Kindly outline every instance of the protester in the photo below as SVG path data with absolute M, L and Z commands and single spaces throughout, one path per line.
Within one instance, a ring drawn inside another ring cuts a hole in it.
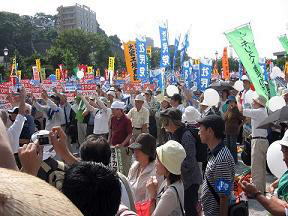
M 144 133 L 148 133 L 149 131 L 149 110 L 144 107 L 143 106 L 145 99 L 141 94 L 138 94 L 135 98 L 135 107 L 131 109 L 127 115 L 130 120 L 131 120 L 133 129 L 133 137 L 136 139 L 139 134 Z
M 229 90 L 225 89 L 223 91 L 222 89 L 221 95 L 219 109 L 222 115 L 226 112 L 228 107 L 227 104 L 228 96 L 229 98 L 230 94 Z
M 197 124 L 197 120 L 199 120 L 201 116 L 200 112 L 195 108 L 193 106 L 190 106 L 186 107 L 184 112 L 182 116 L 182 122 L 186 124 L 193 125 Z
M 46 124 L 45 129 L 49 131 L 54 127 L 57 126 L 61 126 L 63 122 L 62 119 L 63 115 L 63 110 L 60 106 L 59 108 L 60 103 L 60 99 L 58 96 L 52 95 L 49 99 L 47 92 L 44 90 L 43 89 L 41 96 L 44 101 L 45 101 L 47 105 L 44 105 L 44 106 L 37 102 L 35 98 L 33 98 L 33 106 L 35 106 L 37 110 L 44 113 L 44 116 L 46 120 Z
M 251 171 L 253 183 L 256 185 L 257 189 L 263 193 L 266 191 L 266 153 L 269 146 L 269 143 L 267 139 L 268 134 L 266 129 L 258 129 L 259 124 L 268 116 L 267 111 L 265 108 L 267 100 L 264 96 L 260 95 L 255 95 L 253 98 L 253 109 L 249 109 L 243 108 L 243 116 L 251 118 L 252 133 L 251 150 Z
M 187 215 L 197 215 L 196 207 L 198 202 L 198 192 L 200 185 L 202 182 L 202 177 L 201 173 L 196 157 L 196 140 L 191 131 L 186 128 L 184 123 L 182 123 L 182 114 L 180 110 L 173 108 L 169 108 L 161 113 L 161 117 L 163 118 L 163 125 L 167 132 L 169 132 L 173 135 L 170 138 L 178 142 L 185 148 L 186 156 L 182 164 L 181 169 L 181 173 L 184 185 L 184 205 L 185 211 Z
M 216 192 L 217 182 L 220 181 L 224 181 L 232 186 L 234 185 L 235 166 L 233 157 L 228 149 L 223 142 L 225 126 L 224 120 L 220 116 L 213 114 L 215 115 L 209 115 L 199 120 L 200 128 L 199 134 L 202 142 L 203 143 L 207 144 L 211 152 L 211 156 L 208 161 L 208 162 L 204 176 L 204 180 L 202 185 L 201 196 L 201 200 L 205 216 L 227 215 L 228 211 L 228 207 L 229 199 L 231 199 L 231 195 L 225 195 L 225 192 Z M 214 196 L 215 192 L 217 195 L 217 200 Z
M 155 116 L 156 112 L 159 110 L 160 106 L 160 105 L 156 100 L 151 90 L 147 90 L 145 93 L 145 95 L 146 101 L 148 105 L 149 115 L 149 133 L 155 137 L 156 139 L 157 137 L 157 128 Z
M 122 102 L 116 101 L 112 103 L 111 107 L 113 116 L 112 114 L 110 129 L 109 138 L 108 140 L 111 146 L 113 146 L 117 148 L 120 148 L 123 167 L 123 174 L 127 176 L 131 165 L 131 160 L 132 154 L 127 147 L 132 136 L 132 124 L 130 119 L 125 115 L 124 110 L 124 103 Z
M 185 109 L 184 105 L 182 103 L 182 96 L 179 94 L 174 94 L 171 98 L 171 99 L 170 103 L 172 107 L 178 109 L 183 113 Z
M 238 104 L 245 107 L 250 108 L 249 98 L 251 98 L 253 94 L 254 91 L 251 88 L 251 83 L 247 75 L 243 75 L 241 79 L 243 81 L 243 85 L 244 89 L 238 93 L 238 97 L 240 97 L 236 100 L 239 100 L 240 103 Z
M 237 164 L 238 160 L 237 151 L 237 139 L 240 132 L 240 129 L 244 123 L 245 118 L 239 110 L 237 106 L 236 96 L 229 96 L 226 103 L 227 103 L 228 107 L 227 111 L 224 113 L 225 129 L 225 143 L 227 147 L 230 151 L 234 159 L 235 164 Z
M 85 104 L 88 111 L 92 111 L 93 112 L 92 115 L 95 116 L 94 119 L 94 125 L 93 134 L 97 135 L 98 137 L 102 136 L 108 139 L 109 129 L 109 125 L 112 112 L 110 108 L 107 108 L 107 101 L 105 105 L 105 101 L 103 98 L 101 101 L 97 94 L 95 97 L 95 102 L 97 102 L 92 104 L 96 106 L 94 107 L 90 105 L 90 104 L 85 97 L 81 96 L 81 98 Z
M 154 176 L 149 179 L 147 183 L 147 187 L 149 195 L 151 200 L 151 204 L 150 211 L 152 216 L 165 215 L 169 216 L 176 215 L 184 215 L 184 187 L 181 178 L 181 165 L 186 156 L 185 150 L 178 142 L 170 140 L 163 145 L 157 148 L 156 173 L 165 177 L 165 181 L 161 184 L 160 188 L 156 177 Z
M 110 108 L 116 97 L 115 91 L 113 91 L 109 90 L 107 93 L 108 102 L 107 107 L 109 107 Z
M 128 178 L 133 190 L 135 197 L 135 202 L 143 201 L 148 199 L 146 188 L 146 183 L 149 178 L 156 175 L 155 163 L 156 155 L 156 139 L 151 135 L 146 133 L 142 133 L 136 138 L 135 142 L 128 147 L 134 152 L 135 160 L 131 167 L 129 171 Z M 162 179 L 158 177 L 158 181 L 162 183 Z
M 84 215 L 94 216 L 98 215 L 109 216 L 116 215 L 120 204 L 121 198 L 121 185 L 119 181 L 119 177 L 109 168 L 100 163 L 97 163 L 89 161 L 84 161 L 72 165 L 66 172 L 63 184 L 62 192 L 67 196 Z
M 155 115 L 157 127 L 157 134 L 158 144 L 159 146 L 167 142 L 168 140 L 168 134 L 165 130 L 162 125 L 162 119 L 160 117 L 160 113 L 165 110 L 171 107 L 170 103 L 170 99 L 166 96 L 161 95 L 161 97 L 159 97 L 160 108 L 156 113 Z

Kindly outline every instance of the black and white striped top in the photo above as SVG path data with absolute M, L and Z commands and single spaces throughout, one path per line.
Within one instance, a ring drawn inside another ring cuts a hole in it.
M 230 187 L 233 189 L 234 178 L 235 174 L 235 167 L 234 160 L 228 148 L 221 143 L 211 151 L 211 155 L 208 162 L 205 173 L 206 177 L 216 192 L 215 186 L 215 182 L 219 179 L 223 179 L 230 182 L 232 186 Z M 215 199 L 213 195 L 209 189 L 205 178 L 202 185 L 201 202 L 202 200 L 203 210 L 206 216 L 218 216 L 220 213 L 220 206 Z M 217 193 L 220 195 L 222 193 Z

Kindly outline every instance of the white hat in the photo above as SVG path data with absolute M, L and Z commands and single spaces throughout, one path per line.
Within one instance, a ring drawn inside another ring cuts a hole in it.
M 13 108 L 8 110 L 8 113 L 18 113 L 19 109 L 19 108 L 20 107 L 17 106 L 13 107 Z
M 267 100 L 264 96 L 256 94 L 254 94 L 252 98 L 253 100 L 254 101 L 261 105 L 265 107 L 267 102 Z
M 118 101 L 114 101 L 111 106 L 111 109 L 122 109 L 122 111 L 125 107 L 125 103 L 123 102 Z
M 189 106 L 187 107 L 186 107 L 183 115 L 182 116 L 182 122 L 192 123 L 196 123 L 196 121 L 200 119 L 201 115 L 199 111 L 195 108 L 193 106 Z
M 206 103 L 205 99 L 199 104 L 205 106 L 209 106 L 207 102 Z
M 143 95 L 139 94 L 135 97 L 135 101 L 138 100 L 139 101 L 143 101 L 144 102 L 145 101 L 145 97 Z
M 115 99 L 116 95 L 114 91 L 109 91 L 108 90 L 107 95 L 110 95 L 114 97 Z
M 288 130 L 286 130 L 286 133 L 285 131 L 284 135 L 282 139 L 278 141 L 280 145 L 282 145 L 288 147 Z
M 246 81 L 245 80 L 250 82 L 250 81 L 247 75 L 244 75 L 241 77 L 242 81 Z
M 160 161 L 169 172 L 176 175 L 180 175 L 181 173 L 181 166 L 183 161 L 186 157 L 186 153 L 185 150 L 182 145 L 175 141 L 171 140 L 170 140 L 163 145 L 157 148 L 156 150 L 158 158 Z

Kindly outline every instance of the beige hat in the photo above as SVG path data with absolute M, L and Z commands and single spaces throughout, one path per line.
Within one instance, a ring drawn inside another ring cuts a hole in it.
M 267 100 L 264 96 L 256 94 L 254 94 L 252 98 L 253 100 L 254 101 L 259 104 L 265 107 L 267 102 Z
M 279 144 L 284 146 L 288 147 L 288 130 L 286 130 L 286 132 L 284 134 L 283 138 L 281 140 L 277 141 Z
M 135 102 L 136 100 L 139 101 L 143 101 L 144 102 L 145 101 L 145 97 L 143 95 L 139 94 L 135 97 Z
M 170 140 L 163 145 L 157 148 L 156 150 L 158 158 L 160 161 L 169 172 L 176 175 L 181 175 L 181 166 L 183 161 L 186 157 L 186 153 L 185 150 L 182 145 L 175 141 L 171 140 Z
M 114 97 L 115 99 L 116 95 L 114 91 L 109 91 L 108 90 L 107 95 L 110 95 Z
M 114 101 L 111 106 L 111 109 L 122 109 L 122 111 L 125 107 L 125 103 L 120 101 Z
M 201 118 L 201 114 L 200 113 L 197 109 L 192 106 L 187 106 L 189 107 L 186 107 L 183 115 L 182 116 L 182 122 L 193 123 L 197 123 L 195 122 Z

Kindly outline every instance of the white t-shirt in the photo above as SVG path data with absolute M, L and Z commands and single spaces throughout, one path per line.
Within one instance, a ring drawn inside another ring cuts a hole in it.
M 110 108 L 107 108 L 106 111 L 103 109 L 95 109 L 93 113 L 95 115 L 94 122 L 94 126 L 93 133 L 96 134 L 105 134 L 109 133 L 109 122 L 112 112 Z

